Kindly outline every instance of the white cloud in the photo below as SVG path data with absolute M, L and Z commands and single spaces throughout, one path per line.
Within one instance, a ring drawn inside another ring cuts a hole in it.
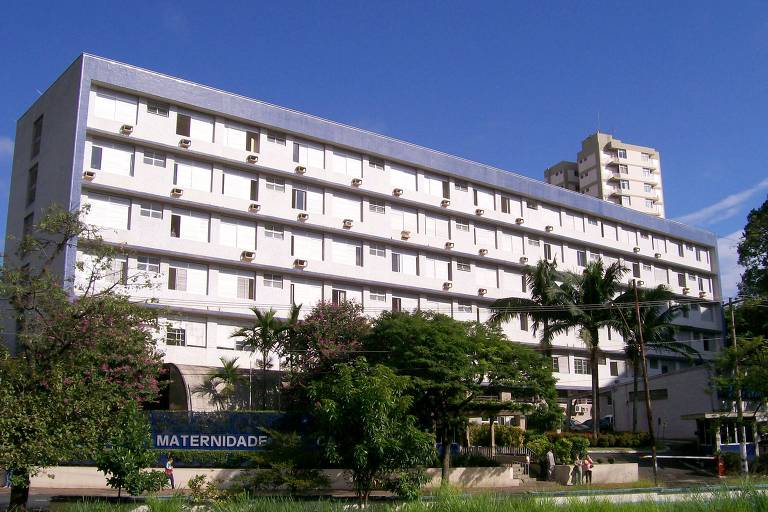
M 737 247 L 742 235 L 743 231 L 739 230 L 727 236 L 718 238 L 718 255 L 723 298 L 736 297 L 738 292 L 738 284 L 741 279 L 741 275 L 743 268 L 737 264 L 738 258 Z
M 8 137 L 0 136 L 0 157 L 10 156 L 13 152 L 14 141 Z
M 686 224 L 703 225 L 710 225 L 731 218 L 740 213 L 743 206 L 752 196 L 764 189 L 768 189 L 768 177 L 749 189 L 728 196 L 715 203 L 693 212 L 674 219 L 675 220 Z

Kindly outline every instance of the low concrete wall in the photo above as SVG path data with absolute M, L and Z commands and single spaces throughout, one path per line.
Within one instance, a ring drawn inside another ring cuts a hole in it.
M 621 463 L 617 464 L 597 464 L 592 467 L 592 484 L 615 483 L 630 483 L 639 481 L 639 472 L 637 463 Z M 573 465 L 555 465 L 554 480 L 563 485 L 573 485 L 576 473 Z
M 32 488 L 69 488 L 108 489 L 104 474 L 92 467 L 58 467 L 48 468 L 31 479 Z M 500 488 L 520 485 L 520 481 L 513 478 L 513 468 L 503 467 L 485 467 L 481 468 L 450 468 L 449 473 L 449 481 L 453 486 L 468 488 Z M 187 487 L 189 481 L 192 477 L 203 474 L 210 479 L 218 480 L 226 485 L 232 482 L 243 471 L 238 469 L 181 468 L 177 468 L 173 471 L 176 488 Z M 321 470 L 329 481 L 329 488 L 333 490 L 349 490 L 353 488 L 351 474 L 341 468 Z M 424 488 L 440 487 L 441 477 L 441 468 L 428 468 L 427 475 L 431 478 Z

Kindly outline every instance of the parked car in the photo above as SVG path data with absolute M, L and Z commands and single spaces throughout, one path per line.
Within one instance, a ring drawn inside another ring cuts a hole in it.
M 613 415 L 607 415 L 602 417 L 600 421 L 599 427 L 601 431 L 608 430 L 613 430 Z M 590 418 L 579 424 L 579 428 L 574 430 L 587 431 L 591 431 L 593 423 L 592 419 Z

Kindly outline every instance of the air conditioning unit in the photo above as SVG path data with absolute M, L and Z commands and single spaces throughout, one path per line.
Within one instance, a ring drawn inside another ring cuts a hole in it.
M 172 188 L 171 191 L 171 196 L 176 197 L 181 197 L 183 194 L 183 189 L 181 188 Z
M 641 248 L 636 246 L 633 249 L 633 250 L 635 253 L 639 253 L 641 250 Z
M 297 216 L 297 220 L 302 222 L 308 220 L 309 216 L 308 213 L 299 213 Z
M 307 170 L 306 171 L 306 167 L 302 166 L 296 166 L 295 171 L 298 174 L 305 174 Z
M 484 215 L 484 210 L 479 208 L 475 210 L 476 215 L 480 216 Z
M 353 178 L 351 181 L 351 185 L 357 187 L 361 186 L 363 184 L 363 180 L 360 178 Z
M 192 142 L 190 139 L 182 138 L 179 142 L 179 146 L 182 148 L 188 148 L 190 147 Z
M 522 256 L 519 261 L 521 262 L 519 263 L 526 264 L 528 261 L 528 257 L 524 256 Z
M 480 248 L 478 252 L 480 256 L 484 256 L 488 254 L 488 250 L 484 248 Z
M 255 253 L 251 251 L 242 251 L 241 256 L 241 260 L 244 261 L 248 262 L 252 261 L 255 257 Z
M 487 294 L 487 289 L 483 288 L 479 288 L 478 291 L 478 295 L 483 296 Z
M 443 283 L 443 289 L 447 290 L 452 288 L 453 284 L 451 281 L 447 281 Z
M 545 231 L 548 232 L 552 232 L 554 229 L 555 228 L 551 225 L 547 225 L 546 227 L 545 225 Z
M 256 155 L 251 154 L 246 157 L 246 162 L 250 164 L 256 164 L 258 161 L 258 156 Z
M 410 238 L 411 234 L 412 233 L 408 230 L 404 230 L 402 231 L 401 232 L 401 237 L 403 240 L 407 240 Z
M 645 285 L 644 281 L 640 280 L 637 280 L 636 283 L 637 286 L 640 287 L 644 286 Z
M 393 188 L 393 195 L 398 197 L 402 195 L 403 194 L 403 190 L 399 188 L 395 188 L 394 190 Z
M 87 170 L 83 172 L 83 179 L 88 180 L 86 181 L 91 181 L 95 178 L 96 174 L 95 171 L 89 170 Z
M 251 203 L 248 208 L 248 211 L 252 213 L 256 213 L 260 211 L 261 206 L 257 203 Z
M 351 219 L 344 219 L 343 222 L 343 227 L 346 228 L 351 228 L 353 224 L 353 220 Z
M 294 267 L 299 268 L 306 268 L 308 264 L 306 260 L 302 259 L 295 259 L 294 262 Z
M 698 297 L 704 299 L 702 298 L 706 298 L 707 293 L 705 291 L 700 291 Z
M 450 249 L 454 248 L 455 245 L 454 242 L 450 241 L 448 241 L 445 243 L 445 247 L 446 249 Z
M 686 287 L 682 288 L 683 294 L 688 295 L 690 292 L 690 288 Z
M 522 225 L 524 223 L 524 219 L 522 218 L 516 218 L 515 223 L 519 225 Z
M 660 259 L 662 256 L 662 254 L 660 253 L 655 253 L 654 256 L 656 259 Z
M 443 199 L 441 202 L 441 206 L 445 208 L 446 207 L 450 206 L 450 200 L 446 199 Z
M 127 124 L 123 124 L 120 129 L 120 132 L 125 135 L 131 135 L 134 129 L 135 128 L 131 125 Z

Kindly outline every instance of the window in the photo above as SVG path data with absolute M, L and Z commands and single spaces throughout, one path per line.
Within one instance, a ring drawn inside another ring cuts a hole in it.
M 283 278 L 281 275 L 271 274 L 264 274 L 263 285 L 266 287 L 270 287 L 274 288 L 283 289 Z
M 86 200 L 90 207 L 87 213 L 85 221 L 90 224 L 94 224 L 104 228 L 123 229 L 129 229 L 131 201 L 126 198 L 96 194 L 90 194 Z
M 589 255 L 589 261 L 591 262 L 595 262 L 599 260 L 600 258 L 600 254 L 596 252 L 590 252 Z
M 347 153 L 335 148 L 334 147 L 332 158 L 333 171 L 339 173 L 355 178 L 359 178 L 362 177 L 362 159 L 361 155 L 353 153 Z
M 267 190 L 272 190 L 278 192 L 285 192 L 285 181 L 283 178 L 273 177 L 266 177 L 265 180 Z
M 632 263 L 632 265 L 633 277 L 638 278 L 639 278 L 641 274 L 640 271 L 640 264 L 638 263 Z
M 177 346 L 186 346 L 186 330 L 182 328 L 168 327 L 166 331 L 165 343 L 168 345 Z
M 528 245 L 534 247 L 540 247 L 541 242 L 540 241 L 539 239 L 532 238 L 528 238 Z
M 392 272 L 401 272 L 402 264 L 402 259 L 400 254 L 392 252 L 392 262 L 391 266 Z
M 105 141 L 99 141 L 92 144 L 91 149 L 90 168 L 107 172 L 129 176 L 133 174 L 134 147 Z
M 524 294 L 525 293 L 527 292 L 528 282 L 528 276 L 524 273 L 521 277 L 521 290 Z
M 374 213 L 381 214 L 385 214 L 385 204 L 386 204 L 384 200 L 374 199 L 369 199 L 369 210 Z
M 464 220 L 460 220 L 458 219 L 455 221 L 456 225 L 456 230 L 458 231 L 462 231 L 469 232 L 469 222 Z
M 190 137 L 191 129 L 191 117 L 188 115 L 179 113 L 177 115 L 176 134 L 181 136 Z
M 386 257 L 386 246 L 383 244 L 370 243 L 369 248 L 369 254 L 373 256 L 382 257 Z
M 552 371 L 556 373 L 560 373 L 559 360 L 559 356 L 552 356 L 551 360 L 552 362 Z
M 630 184 L 628 180 L 620 180 L 620 186 L 622 190 L 629 190 L 630 188 Z
M 651 265 L 645 264 L 642 265 L 642 270 L 645 272 L 651 272 L 652 269 Z
M 647 193 L 651 193 L 653 190 L 652 184 L 644 183 L 644 192 Z
M 110 284 L 127 286 L 128 278 L 128 271 L 127 258 L 123 257 L 119 258 L 116 258 L 111 261 L 111 271 L 105 276 Z
M 646 153 L 641 153 L 641 160 L 644 161 L 649 161 L 650 157 L 650 155 Z
M 550 244 L 546 243 L 544 245 L 544 257 L 547 261 L 552 260 L 552 249 Z
M 651 176 L 651 170 L 647 168 L 643 168 L 642 173 L 643 178 L 650 178 Z
M 166 166 L 166 153 L 158 152 L 150 150 L 144 150 L 143 163 L 150 165 L 165 168 Z
M 456 263 L 457 270 L 460 271 L 470 272 L 471 270 L 471 264 L 469 260 L 465 260 L 459 259 Z
M 695 250 L 696 256 L 696 261 L 700 262 L 701 260 L 701 249 L 697 247 Z
M 374 169 L 384 170 L 384 166 L 385 164 L 384 160 L 376 157 L 369 157 L 369 167 L 376 168 Z
M 226 196 L 253 201 L 258 201 L 258 180 L 256 175 L 250 173 L 228 169 L 224 169 L 222 179 L 222 194 Z
M 28 206 L 34 202 L 36 197 L 36 192 L 38 173 L 38 165 L 36 164 L 31 168 L 29 169 L 27 177 L 26 200 L 26 206 Z
M 35 157 L 39 154 L 41 146 L 41 142 L 43 130 L 43 116 L 41 115 L 34 121 L 33 126 L 32 140 L 31 151 L 31 158 Z
M 462 302 L 458 302 L 458 312 L 463 313 L 472 313 L 472 304 L 470 303 Z
M 529 326 L 528 315 L 526 314 L 522 314 L 521 312 L 520 317 L 520 329 L 523 331 L 528 331 Z
M 644 204 L 645 204 L 645 208 L 651 209 L 654 208 L 654 201 L 649 199 L 645 199 Z
M 386 293 L 384 290 L 378 289 L 371 289 L 369 293 L 369 297 L 371 301 L 383 302 L 386 301 Z
M 342 290 L 332 290 L 332 304 L 337 305 L 341 304 L 341 303 L 346 301 L 346 291 Z
M 251 251 L 256 251 L 256 224 L 253 222 L 230 218 L 222 217 L 219 224 L 218 241 L 220 245 Z
M 598 226 L 598 220 L 595 218 L 588 218 L 588 223 L 589 225 Z
M 627 196 L 623 196 L 622 198 L 621 196 L 621 205 L 624 206 L 631 206 L 631 198 Z
M 392 297 L 392 311 L 395 312 L 401 312 L 402 310 L 402 302 L 401 298 Z
M 271 224 L 266 224 L 264 230 L 265 228 L 265 235 L 264 233 L 265 238 L 269 238 L 281 240 L 284 240 L 284 227 Z
M 703 344 L 703 350 L 706 351 L 711 351 L 710 339 L 708 338 L 703 338 L 702 336 L 701 340 Z
M 510 204 L 510 198 L 502 195 L 501 200 L 501 209 L 502 213 L 504 213 L 509 214 L 511 209 Z
M 625 149 L 619 149 L 618 148 L 617 153 L 618 158 L 627 158 L 627 154 Z
M 618 166 L 620 174 L 628 174 L 628 169 L 627 165 L 620 165 Z
M 169 267 L 168 280 L 168 289 L 171 290 L 183 291 L 187 291 L 187 269 L 185 268 Z
M 527 200 L 526 203 L 528 209 L 537 210 L 538 208 L 538 203 L 534 201 L 530 200 Z
M 686 287 L 686 277 L 684 273 L 678 273 L 678 285 L 681 287 Z
M 659 360 L 655 358 L 649 358 L 649 365 L 651 369 L 658 369 L 659 365 Z
M 160 102 L 153 100 L 147 100 L 147 111 L 148 113 L 164 117 L 169 117 L 170 104 L 166 103 Z
M 574 358 L 574 373 L 576 374 L 591 375 L 591 370 L 588 359 L 584 358 Z
M 454 182 L 454 186 L 455 190 L 465 192 L 469 191 L 468 190 L 468 182 L 461 180 L 455 180 Z
M 267 133 L 267 141 L 276 144 L 286 146 L 286 136 L 284 133 L 269 131 Z
M 610 375 L 613 376 L 618 376 L 619 374 L 618 362 L 616 361 L 611 361 L 610 364 Z
M 143 256 L 139 256 L 137 259 L 137 270 L 145 272 L 150 272 L 154 274 L 160 274 L 160 259 L 156 257 Z
M 162 205 L 155 203 L 140 203 L 140 216 L 155 219 L 163 219 L 163 209 Z
M 306 190 L 299 189 L 294 186 L 292 193 L 292 208 L 300 210 L 307 210 L 307 194 Z
M 132 125 L 136 124 L 137 108 L 137 98 L 110 91 L 103 90 L 95 91 L 94 106 L 94 111 L 93 116 L 101 118 L 108 119 Z
M 581 267 L 585 267 L 587 263 L 586 252 L 586 251 L 582 249 L 576 251 L 577 259 L 577 265 Z
M 677 244 L 678 250 L 678 256 L 680 257 L 684 257 L 684 252 L 683 245 L 681 244 Z
M 22 233 L 23 237 L 30 236 L 32 233 L 34 226 L 34 215 L 35 214 L 31 213 L 24 217 Z
M 323 146 L 304 142 L 294 142 L 293 149 L 293 161 L 306 167 L 325 168 L 325 151 Z
M 174 184 L 180 187 L 193 189 L 207 192 L 211 191 L 212 166 L 210 164 L 188 160 L 177 159 L 174 170 Z

